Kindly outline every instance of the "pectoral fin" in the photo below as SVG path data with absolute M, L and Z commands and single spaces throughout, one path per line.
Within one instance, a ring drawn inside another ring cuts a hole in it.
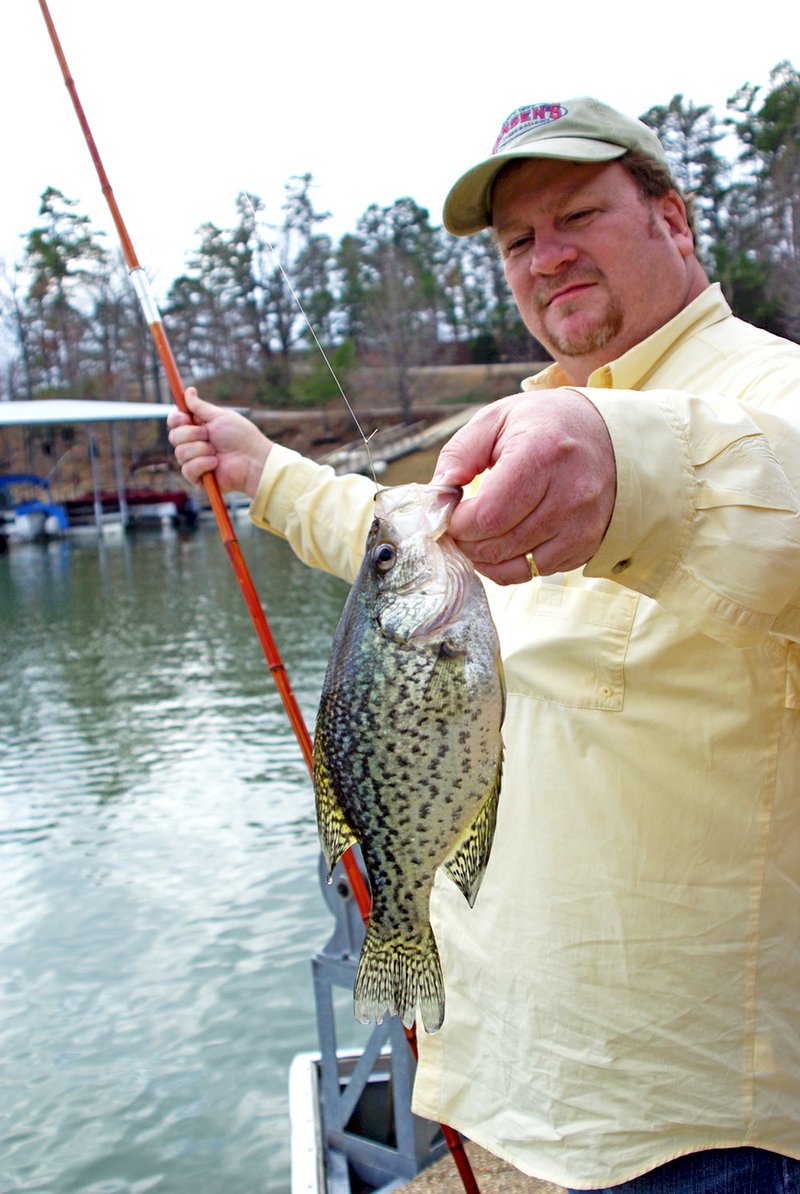
M 449 876 L 462 892 L 472 908 L 475 902 L 489 858 L 496 824 L 498 801 L 501 782 L 502 757 L 498 764 L 493 784 L 476 817 L 466 834 L 443 864 Z
M 465 655 L 464 651 L 446 641 L 440 641 L 426 658 L 426 664 L 429 670 L 425 686 L 425 699 L 427 707 L 436 709 L 444 716 L 451 710 L 455 713 L 459 710 L 465 665 Z

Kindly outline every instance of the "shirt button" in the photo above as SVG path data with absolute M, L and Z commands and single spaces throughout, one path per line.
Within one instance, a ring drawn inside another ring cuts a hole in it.
M 631 559 L 624 559 L 615 564 L 612 568 L 611 571 L 613 575 L 619 574 L 631 566 Z

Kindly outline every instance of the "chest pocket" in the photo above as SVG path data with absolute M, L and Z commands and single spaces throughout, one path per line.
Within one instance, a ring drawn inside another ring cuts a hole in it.
M 492 586 L 490 602 L 500 635 L 507 692 L 570 707 L 612 711 L 622 710 L 625 690 L 625 662 L 639 596 L 605 579 L 591 580 L 572 572 L 502 589 Z

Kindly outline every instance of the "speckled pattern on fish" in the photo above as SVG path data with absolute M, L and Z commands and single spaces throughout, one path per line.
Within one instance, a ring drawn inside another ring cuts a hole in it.
M 460 491 L 433 486 L 408 485 L 380 492 L 361 568 L 337 628 L 319 708 L 314 745 L 314 776 L 320 838 L 330 871 L 352 842 L 360 842 L 372 894 L 372 910 L 353 992 L 356 1016 L 364 1021 L 396 1013 L 410 1026 L 419 1010 L 426 1031 L 436 1031 L 444 1020 L 445 996 L 438 953 L 429 920 L 429 899 L 435 872 L 441 863 L 472 905 L 475 900 L 491 849 L 500 787 L 504 693 L 497 637 L 480 579 L 445 532 Z

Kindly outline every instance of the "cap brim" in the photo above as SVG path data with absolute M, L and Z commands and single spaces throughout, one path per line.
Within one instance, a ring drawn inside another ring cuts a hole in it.
M 625 147 L 587 138 L 575 137 L 551 137 L 536 143 L 518 144 L 504 152 L 500 152 L 468 171 L 458 179 L 446 197 L 443 210 L 443 222 L 446 229 L 454 235 L 463 236 L 477 232 L 491 225 L 490 203 L 492 186 L 497 175 L 510 161 L 522 159 L 551 159 L 584 162 L 599 162 L 615 160 L 629 151 Z

